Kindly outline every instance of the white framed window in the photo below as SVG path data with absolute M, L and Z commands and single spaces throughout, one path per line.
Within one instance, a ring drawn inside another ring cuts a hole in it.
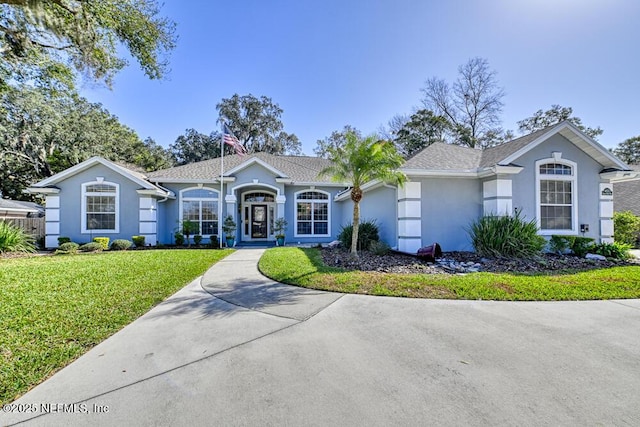
M 82 184 L 81 218 L 81 233 L 119 233 L 119 184 L 109 182 L 99 179 L 96 181 Z
M 197 224 L 197 232 L 193 234 L 198 234 L 204 237 L 209 237 L 218 233 L 218 210 L 219 192 L 214 189 L 206 187 L 197 187 L 184 189 L 180 191 L 180 223 L 187 220 Z
M 555 157 L 549 159 L 537 160 L 536 165 L 536 199 L 537 219 L 541 234 L 577 234 L 577 163 Z
M 301 237 L 310 236 L 319 237 L 326 237 L 330 236 L 330 197 L 329 193 L 319 190 L 306 190 L 295 193 L 295 212 L 294 237 Z

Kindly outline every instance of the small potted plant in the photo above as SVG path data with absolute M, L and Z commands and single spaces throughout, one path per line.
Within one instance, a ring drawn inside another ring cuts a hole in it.
M 227 247 L 233 247 L 235 243 L 235 232 L 237 228 L 236 224 L 231 215 L 228 215 L 224 220 L 222 228 L 226 238 Z
M 287 229 L 288 223 L 286 219 L 282 217 L 280 217 L 275 220 L 274 225 L 274 230 L 276 241 L 277 246 L 284 246 L 285 238 L 285 233 Z

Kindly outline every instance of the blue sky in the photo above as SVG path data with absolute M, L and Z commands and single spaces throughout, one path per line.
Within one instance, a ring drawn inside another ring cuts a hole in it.
M 502 126 L 517 131 L 516 122 L 554 104 L 570 106 L 587 127 L 599 126 L 605 131 L 599 140 L 605 147 L 613 147 L 625 139 L 640 134 L 640 57 L 640 1 L 634 0 L 350 0 L 274 0 L 194 1 L 166 0 L 162 12 L 177 23 L 178 45 L 171 55 L 171 72 L 165 81 L 149 81 L 133 62 L 116 77 L 113 90 L 85 84 L 80 91 L 91 101 L 100 102 L 142 138 L 151 137 L 166 148 L 189 127 L 208 134 L 215 128 L 217 102 L 236 93 L 268 96 L 283 109 L 284 130 L 300 137 L 305 154 L 312 154 L 316 141 L 349 124 L 368 134 L 376 131 L 396 114 L 409 114 L 420 102 L 425 79 L 436 75 L 451 82 L 457 77 L 457 67 L 475 56 L 486 58 L 506 92 Z

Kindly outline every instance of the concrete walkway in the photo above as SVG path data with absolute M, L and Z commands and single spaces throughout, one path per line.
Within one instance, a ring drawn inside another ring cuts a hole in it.
M 640 300 L 565 302 L 504 302 L 427 300 L 343 295 L 306 290 L 270 282 L 257 272 L 256 263 L 263 250 L 243 248 L 215 265 L 204 275 L 22 397 L 0 417 L 0 426 L 27 420 L 25 425 L 204 425 L 598 425 L 640 425 L 638 394 L 640 387 Z

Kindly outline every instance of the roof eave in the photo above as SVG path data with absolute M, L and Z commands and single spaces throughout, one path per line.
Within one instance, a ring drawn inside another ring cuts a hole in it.
M 640 172 L 635 171 L 631 170 L 617 170 L 613 171 L 606 171 L 599 174 L 600 178 L 604 180 L 608 180 L 611 182 L 618 182 L 631 181 L 636 180 L 640 178 Z
M 28 194 L 43 194 L 47 195 L 52 194 L 56 194 L 60 193 L 60 189 L 56 187 L 41 187 L 31 186 L 24 190 L 23 191 Z

